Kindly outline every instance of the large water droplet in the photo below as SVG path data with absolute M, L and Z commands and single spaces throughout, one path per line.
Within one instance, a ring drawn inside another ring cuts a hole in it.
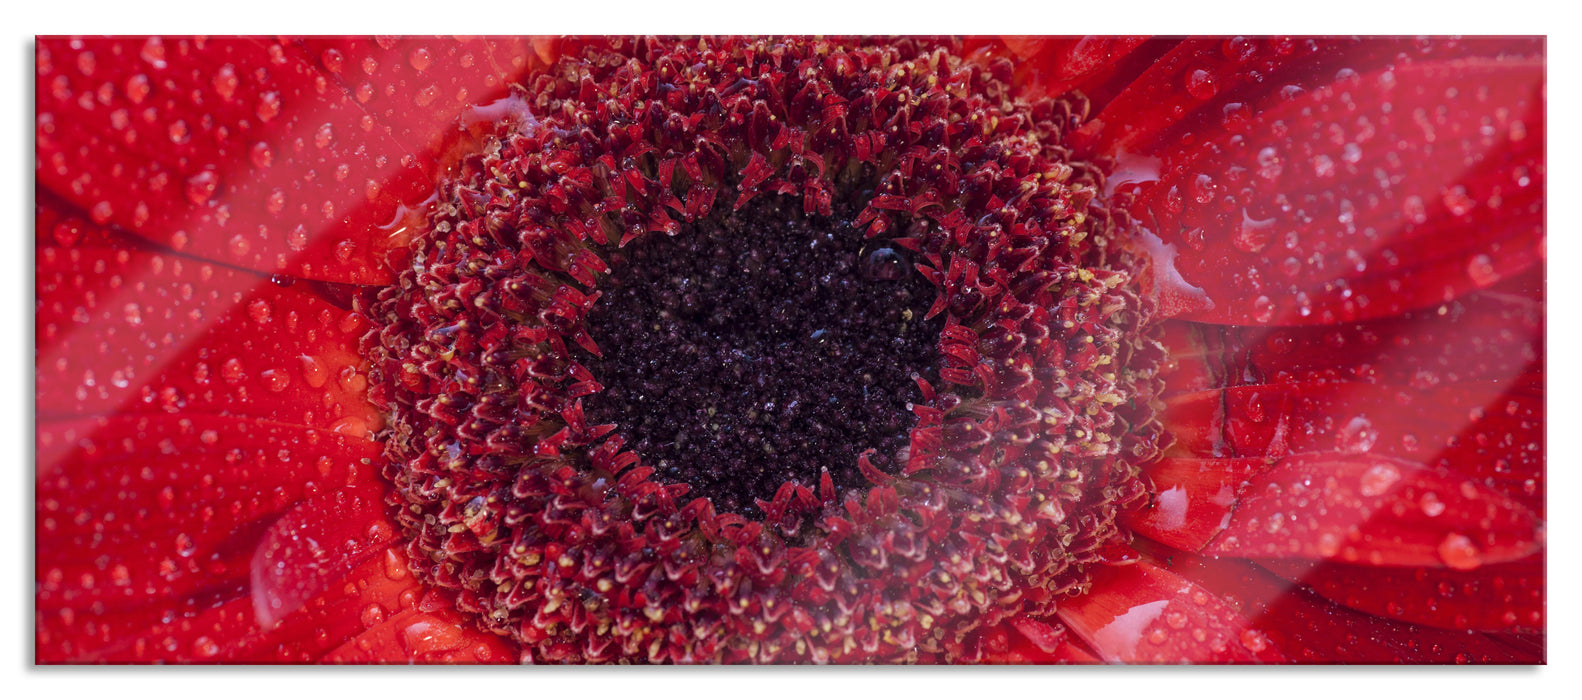
M 1473 541 L 1466 536 L 1458 533 L 1450 533 L 1442 540 L 1438 547 L 1438 554 L 1448 567 L 1459 570 L 1470 570 L 1478 568 L 1482 563 L 1482 557 L 1481 553 Z
M 1395 466 L 1387 463 L 1379 463 L 1371 467 L 1362 475 L 1359 488 L 1362 495 L 1371 497 L 1380 496 L 1388 492 L 1401 478 L 1401 473 Z
M 907 258 L 902 250 L 882 244 L 863 253 L 860 263 L 863 276 L 868 279 L 890 281 L 899 280 L 907 274 Z
M 1373 448 L 1379 437 L 1379 432 L 1367 417 L 1358 415 L 1352 418 L 1336 432 L 1336 449 L 1342 453 L 1357 454 L 1368 452 Z
M 186 180 L 186 186 L 185 190 L 188 200 L 194 204 L 203 204 L 211 200 L 221 184 L 220 176 L 214 170 L 206 169 L 193 175 Z

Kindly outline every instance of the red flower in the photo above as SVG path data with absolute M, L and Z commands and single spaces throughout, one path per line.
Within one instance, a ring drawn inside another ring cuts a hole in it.
M 624 121 L 614 79 L 677 81 L 642 41 L 614 49 L 544 39 L 41 39 L 37 55 L 37 656 L 43 662 L 513 662 L 519 660 L 997 661 L 1542 663 L 1544 656 L 1544 52 L 1541 40 L 1007 38 L 834 52 L 794 42 L 747 58 L 735 42 L 673 47 L 708 84 L 665 83 L 666 109 L 698 98 L 697 108 Z M 645 208 L 642 167 L 602 162 L 588 144 L 644 122 L 695 186 L 732 163 L 741 200 L 793 194 L 810 215 L 835 211 L 823 162 L 908 162 L 850 214 L 869 235 L 886 235 L 892 211 L 960 234 L 905 233 L 884 256 L 917 255 L 919 274 L 941 290 L 938 388 L 926 381 L 903 459 L 847 465 L 851 483 L 797 486 L 693 502 L 585 420 L 579 399 L 604 388 L 579 362 L 591 294 L 608 261 L 553 246 L 603 238 L 558 207 L 625 167 L 599 212 L 642 212 L 635 232 L 671 230 L 726 206 L 708 186 Z M 475 313 L 456 303 L 468 273 L 470 236 L 495 236 L 508 212 L 544 231 L 516 269 L 565 275 L 535 298 L 541 323 L 521 336 L 555 379 L 512 410 L 559 421 L 516 423 L 520 439 L 500 448 L 505 419 L 482 399 L 464 416 L 450 397 L 489 394 L 457 367 L 482 366 L 496 338 L 452 321 Z M 1052 379 L 1000 358 L 1050 357 L 1021 347 L 1052 332 L 1069 346 L 1050 369 L 1091 390 L 1061 427 L 1072 446 L 1046 479 L 1019 461 L 1053 432 L 1017 423 L 1016 406 L 1044 408 Z M 799 70 L 731 79 L 811 86 L 758 114 L 717 71 L 737 60 L 785 59 Z M 1069 305 L 992 276 L 1010 262 L 1069 271 Z M 653 548 L 664 522 L 677 517 L 722 560 Z M 718 163 L 677 139 L 694 113 L 732 143 Z M 863 128 L 915 87 L 911 135 Z M 1057 258 L 1015 247 L 1029 221 L 1066 232 Z M 973 147 L 1001 179 L 946 178 Z M 792 163 L 772 135 L 806 125 L 814 128 Z M 824 90 L 872 75 L 866 103 Z M 938 489 L 982 503 L 917 510 Z M 955 407 L 991 397 L 1018 400 L 966 416 Z M 949 550 L 964 568 L 941 579 Z M 926 57 L 907 68 L 885 51 Z M 946 211 L 983 214 L 947 223 Z

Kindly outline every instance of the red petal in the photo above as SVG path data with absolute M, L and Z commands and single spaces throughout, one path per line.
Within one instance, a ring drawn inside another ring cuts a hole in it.
M 282 514 L 301 503 L 329 495 L 346 486 L 376 487 L 380 482 L 369 463 L 380 455 L 379 444 L 327 432 L 240 418 L 197 416 L 179 418 L 162 416 L 120 416 L 67 423 L 44 422 L 39 426 L 40 454 L 37 494 L 38 607 L 129 608 L 161 600 L 245 590 L 257 543 Z
M 1230 559 L 1212 559 L 1173 552 L 1170 556 L 1170 569 L 1221 594 L 1226 601 L 1268 631 L 1270 639 L 1293 661 L 1304 663 L 1543 663 L 1543 639 L 1446 630 L 1418 626 L 1367 615 L 1328 602 L 1304 587 L 1279 578 L 1249 562 Z
M 1480 292 L 1435 308 L 1407 312 L 1396 318 L 1350 324 L 1280 328 L 1212 326 L 1174 321 L 1160 325 L 1171 362 L 1164 376 L 1171 393 L 1274 382 L 1345 381 L 1423 388 L 1445 383 L 1483 383 L 1543 395 L 1544 309 L 1542 301 L 1502 293 Z M 1514 382 L 1536 369 L 1536 382 Z
M 357 346 L 368 324 L 360 315 L 332 306 L 308 292 L 306 283 L 283 287 L 252 274 L 172 255 L 109 248 L 40 248 L 37 260 L 37 412 L 44 418 L 124 413 L 175 415 L 225 413 L 333 429 L 360 436 L 380 427 L 382 418 L 364 398 L 365 376 Z
M 207 416 L 122 416 L 41 425 L 36 517 L 38 648 L 41 661 L 215 661 L 276 653 L 264 642 L 250 587 L 250 578 L 272 585 L 263 594 L 284 590 L 258 571 L 256 564 L 286 563 L 278 577 L 293 581 L 282 600 L 298 603 L 334 585 L 392 535 L 380 498 L 383 485 L 369 464 L 381 451 L 377 443 L 315 430 L 248 419 Z M 307 550 L 277 547 L 292 535 L 324 539 Z M 309 513 L 325 514 L 326 520 L 307 519 Z
M 1214 323 L 1299 325 L 1378 318 L 1437 304 L 1494 284 L 1541 262 L 1544 233 L 1544 63 L 1540 60 L 1503 62 L 1486 60 L 1417 64 L 1349 78 L 1260 110 L 1243 134 L 1225 130 L 1162 155 L 1157 181 L 1142 183 L 1133 213 L 1165 242 L 1179 248 L 1173 267 L 1188 283 L 1204 290 L 1214 307 L 1179 311 L 1187 318 Z
M 1023 97 L 1031 99 L 1047 96 L 1060 98 L 1079 91 L 1088 102 L 1089 108 L 1096 110 L 1134 79 L 1135 75 L 1174 46 L 1175 42 L 1140 36 L 1092 36 L 1070 37 L 1042 36 L 1004 36 L 998 38 L 1003 46 L 990 43 L 983 47 L 987 58 L 1003 56 L 1015 65 L 1014 81 Z M 968 37 L 965 50 L 974 52 L 982 38 Z
M 1330 600 L 1373 615 L 1442 628 L 1506 632 L 1542 632 L 1545 628 L 1545 581 L 1543 556 L 1539 554 L 1517 562 L 1487 565 L 1471 571 L 1421 567 L 1366 567 L 1335 562 L 1267 561 L 1262 565 L 1285 578 L 1302 583 Z
M 517 663 L 517 651 L 499 637 L 475 630 L 471 623 L 453 609 L 443 608 L 429 612 L 419 609 L 404 612 L 374 626 L 331 652 L 323 660 L 329 663 L 348 664 L 387 664 L 392 663 L 461 664 Z
M 1059 622 L 1052 619 L 1048 622 L 1026 617 L 1019 617 L 1009 622 L 981 632 L 979 643 L 982 653 L 981 663 L 990 664 L 1038 665 L 1057 664 L 1097 664 L 1100 660 L 1079 645 Z
M 1376 565 L 1451 567 L 1459 570 L 1524 558 L 1543 547 L 1544 525 L 1531 511 L 1502 494 L 1452 473 L 1388 457 L 1321 454 L 1292 455 L 1251 478 L 1234 506 L 1224 530 L 1201 551 L 1205 554 L 1257 558 L 1331 559 Z
M 178 251 L 250 269 L 314 279 L 373 284 L 389 281 L 385 252 L 402 247 L 401 236 L 367 234 L 385 226 L 399 226 L 398 215 L 429 197 L 433 189 L 402 144 L 372 129 L 374 123 L 348 92 L 316 69 L 294 45 L 256 39 L 142 38 L 82 39 L 45 38 L 37 46 L 36 158 L 39 185 L 61 195 L 101 223 L 112 223 Z
M 1165 569 L 1144 561 L 1130 566 L 1094 567 L 1091 592 L 1060 603 L 1058 616 L 1108 663 L 1257 663 L 1278 662 L 1284 659 L 1263 633 L 1231 607 L 1204 588 Z
M 253 552 L 250 571 L 250 591 L 257 619 L 263 627 L 270 628 L 335 584 L 345 579 L 358 565 L 383 553 L 386 545 L 395 537 L 394 529 L 383 512 L 384 483 L 375 479 L 357 486 L 339 489 L 331 497 L 314 499 L 291 510 L 270 526 Z
M 1481 381 L 1448 383 L 1422 389 L 1347 382 L 1313 382 L 1247 386 L 1177 395 L 1167 400 L 1166 423 L 1177 439 L 1171 453 L 1182 456 L 1281 458 L 1288 454 L 1308 452 L 1389 455 L 1462 474 L 1481 486 L 1507 494 L 1540 511 L 1543 503 L 1544 409 L 1542 396 L 1503 392 L 1502 383 Z
M 308 37 L 296 40 L 315 66 L 333 77 L 376 122 L 375 130 L 391 137 L 413 154 L 430 154 L 417 159 L 418 168 L 434 169 L 433 153 L 444 139 L 458 131 L 458 116 L 473 113 L 479 118 L 492 118 L 490 103 L 503 97 L 509 84 L 520 80 L 529 69 L 543 64 L 526 37 Z
M 1249 484 L 1252 476 L 1270 468 L 1266 459 L 1220 459 L 1164 458 L 1145 466 L 1144 470 L 1154 486 L 1154 499 L 1148 508 L 1123 514 L 1124 523 L 1134 531 L 1155 540 L 1186 551 L 1199 551 L 1229 525 L 1232 514 Z
M 1385 37 L 1353 38 L 1245 37 L 1192 37 L 1138 67 L 1119 96 L 1083 129 L 1078 139 L 1091 140 L 1098 152 L 1111 156 L 1123 153 L 1153 153 L 1171 145 L 1197 141 L 1197 134 L 1246 130 L 1248 114 L 1284 99 L 1288 94 L 1320 89 L 1338 78 L 1392 65 L 1404 66 L 1423 61 L 1443 61 L 1461 58 L 1543 58 L 1543 38 L 1525 37 L 1459 39 L 1444 37 L 1428 39 Z
M 73 608 L 41 609 L 36 612 L 38 655 L 40 662 L 169 662 L 308 663 L 317 661 L 347 641 L 417 606 L 424 594 L 405 566 L 405 554 L 392 548 L 354 568 L 348 576 L 269 629 L 258 624 L 252 600 L 247 595 L 221 602 L 187 599 L 163 602 L 155 601 L 125 611 L 100 614 Z

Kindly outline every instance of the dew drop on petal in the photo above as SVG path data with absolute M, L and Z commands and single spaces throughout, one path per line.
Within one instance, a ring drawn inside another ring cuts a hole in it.
M 1423 513 L 1429 517 L 1436 517 L 1443 513 L 1446 509 L 1446 504 L 1438 498 L 1437 494 L 1431 492 L 1424 492 L 1419 499 L 1419 505 Z
M 266 122 L 270 121 L 280 113 L 281 109 L 281 102 L 279 92 L 265 92 L 260 96 L 255 109 L 255 114 L 261 121 Z
M 425 71 L 431 64 L 433 59 L 431 52 L 425 48 L 419 47 L 410 52 L 408 56 L 409 65 L 415 70 L 419 72 Z
M 1358 454 L 1370 451 L 1375 445 L 1379 437 L 1379 432 L 1368 418 L 1359 415 L 1352 418 L 1336 432 L 1336 449 L 1342 453 L 1351 454 Z
M 211 83 L 216 92 L 223 100 L 228 101 L 232 99 L 238 86 L 239 82 L 234 66 L 228 64 L 223 66 L 217 71 Z
M 1472 257 L 1468 262 L 1466 270 L 1469 280 L 1479 287 L 1488 287 L 1499 281 L 1500 276 L 1489 255 L 1480 254 Z
M 301 366 L 301 372 L 306 383 L 313 388 L 321 388 L 328 380 L 328 371 L 318 359 L 311 355 L 303 355 L 298 358 Z
M 371 603 L 361 611 L 360 620 L 365 627 L 373 627 L 383 622 L 386 618 L 387 614 L 384 608 L 377 603 Z
M 339 73 L 344 69 L 345 59 L 344 54 L 337 49 L 333 48 L 327 48 L 321 54 L 321 62 L 325 69 L 332 73 Z
M 240 382 L 244 375 L 243 365 L 238 358 L 229 358 L 222 363 L 221 368 L 221 376 L 227 383 L 234 384 Z
M 272 307 L 266 300 L 260 299 L 255 299 L 249 303 L 247 309 L 249 317 L 254 321 L 260 324 L 268 323 L 272 317 Z
M 1438 547 L 1439 558 L 1449 567 L 1458 570 L 1470 570 L 1478 568 L 1482 563 L 1481 553 L 1471 539 L 1464 535 L 1457 533 L 1450 533 L 1442 540 Z
M 1193 97 L 1199 100 L 1208 100 L 1216 95 L 1218 88 L 1212 73 L 1207 70 L 1197 69 L 1188 74 L 1186 81 L 1187 92 Z
M 1399 469 L 1392 465 L 1385 463 L 1379 463 L 1369 468 L 1361 477 L 1360 490 L 1361 495 L 1373 497 L 1383 495 L 1402 478 Z
M 220 650 L 219 645 L 207 636 L 200 636 L 192 642 L 192 653 L 200 659 L 209 659 L 214 657 L 219 654 Z
M 289 386 L 290 378 L 286 372 L 276 369 L 268 369 L 260 373 L 260 377 L 264 382 L 266 387 L 273 392 L 280 392 L 285 390 Z
M 189 557 L 193 555 L 196 551 L 196 545 L 193 539 L 185 533 L 177 534 L 175 539 L 176 551 L 180 556 Z

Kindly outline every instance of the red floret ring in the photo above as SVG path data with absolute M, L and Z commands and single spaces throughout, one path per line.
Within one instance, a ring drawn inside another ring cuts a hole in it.
M 1117 514 L 1147 499 L 1135 464 L 1157 454 L 1159 346 L 1142 333 L 1151 310 L 1132 287 L 1117 220 L 1103 205 L 1101 171 L 1069 158 L 1061 139 L 1080 122 L 1069 103 L 1013 100 L 1006 61 L 981 66 L 924 41 L 866 46 L 797 39 L 718 42 L 705 39 L 593 47 L 534 79 L 458 164 L 427 231 L 414 240 L 410 266 L 379 297 L 365 349 L 375 359 L 371 396 L 391 417 L 386 454 L 414 570 L 426 581 L 458 592 L 458 606 L 485 628 L 516 639 L 535 661 L 851 661 L 979 659 L 982 629 L 1051 612 L 1056 597 L 1087 585 L 1085 565 L 1127 551 Z M 766 211 L 903 249 L 935 295 L 922 316 L 938 330 L 935 383 L 919 374 L 912 424 L 893 461 L 865 450 L 849 467 L 858 477 L 792 475 L 756 498 L 759 513 L 730 512 L 686 482 L 659 475 L 615 424 L 594 424 L 583 404 L 606 389 L 590 367 L 604 354 L 590 319 L 627 249 L 656 236 L 697 236 L 727 216 Z

